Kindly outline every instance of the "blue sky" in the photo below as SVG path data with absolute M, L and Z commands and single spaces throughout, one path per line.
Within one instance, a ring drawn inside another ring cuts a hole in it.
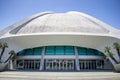
M 86 13 L 101 20 L 106 23 L 116 28 L 120 29 L 120 0 L 0 0 L 0 30 L 4 29 L 4 28 L 13 24 L 25 18 L 37 13 L 45 11 L 62 12 L 73 11 L 77 11 Z

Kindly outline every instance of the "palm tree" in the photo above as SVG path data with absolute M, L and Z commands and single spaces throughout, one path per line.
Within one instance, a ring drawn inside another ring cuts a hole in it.
M 9 47 L 8 46 L 7 43 L 0 43 L 0 47 L 2 50 L 0 56 L 0 61 L 1 59 L 3 54 L 5 50 L 5 48 Z
M 2 43 L 0 41 L 0 50 L 2 47 Z
M 113 42 L 113 47 L 117 52 L 119 56 L 120 59 L 120 46 L 116 41 L 114 44 Z
M 9 57 L 4 63 L 8 62 L 9 60 L 14 58 L 16 55 L 15 51 L 13 50 L 12 50 L 9 52 L 10 56 Z
M 106 46 L 104 51 L 105 51 L 106 54 L 107 52 L 107 56 L 111 58 L 117 65 L 118 63 L 118 62 L 114 57 L 112 52 L 110 52 L 111 48 L 107 46 Z

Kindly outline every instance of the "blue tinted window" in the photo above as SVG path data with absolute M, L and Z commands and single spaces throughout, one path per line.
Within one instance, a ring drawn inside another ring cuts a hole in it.
M 78 47 L 78 55 L 86 55 L 86 48 L 80 47 Z
M 26 55 L 33 55 L 33 49 L 26 49 L 25 54 Z
M 94 49 L 87 49 L 87 55 L 95 55 Z
M 104 54 L 102 52 L 98 51 L 97 50 L 97 55 L 103 56 Z
M 47 46 L 45 50 L 46 50 L 45 53 L 47 55 L 74 55 L 75 54 L 74 47 L 72 46 Z M 97 50 L 88 48 L 81 47 L 77 47 L 78 51 L 78 55 L 94 55 L 103 56 L 105 55 L 101 52 Z M 35 48 L 25 49 L 18 52 L 18 55 L 41 55 L 42 53 L 42 47 L 37 47 Z
M 65 49 L 65 54 L 68 55 L 74 55 L 74 51 L 75 53 L 74 48 L 73 46 L 66 46 Z
M 40 47 L 36 48 L 34 48 L 34 55 L 41 55 L 42 53 L 42 48 Z
M 18 55 L 25 55 L 25 50 L 22 50 L 18 52 Z
M 55 47 L 53 46 L 47 46 L 46 49 L 45 54 L 48 55 L 54 55 L 55 53 Z
M 64 47 L 62 46 L 56 46 L 55 50 L 56 52 L 55 51 L 56 55 L 64 55 Z

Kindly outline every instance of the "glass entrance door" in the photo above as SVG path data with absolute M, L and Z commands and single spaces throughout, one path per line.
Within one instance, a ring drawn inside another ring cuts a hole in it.
M 17 60 L 17 63 L 16 68 L 18 69 L 31 70 L 39 70 L 40 66 L 40 60 L 33 60 L 28 59 L 24 60 Z
M 75 69 L 74 65 L 75 67 L 74 60 L 75 59 L 46 59 L 45 62 L 45 70 L 74 70 Z
M 67 62 L 67 66 L 68 70 L 74 70 L 74 60 L 68 60 Z
M 90 70 L 103 69 L 104 69 L 104 60 L 79 60 L 80 71 L 81 70 L 86 70 L 84 69 Z

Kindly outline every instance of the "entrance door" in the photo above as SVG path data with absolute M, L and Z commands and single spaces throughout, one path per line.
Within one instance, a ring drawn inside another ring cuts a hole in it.
M 103 69 L 104 69 L 104 60 L 79 60 L 79 65 L 81 70 L 86 70 L 84 69 L 90 70 Z
M 46 59 L 45 62 L 45 70 L 74 70 L 75 67 L 73 66 L 75 66 L 74 61 L 74 59 Z
M 74 60 L 67 60 L 67 69 L 70 70 L 74 70 Z
M 39 70 L 40 66 L 40 60 L 31 60 L 25 59 L 27 60 L 17 60 L 17 63 L 16 68 L 18 69 L 31 70 Z

